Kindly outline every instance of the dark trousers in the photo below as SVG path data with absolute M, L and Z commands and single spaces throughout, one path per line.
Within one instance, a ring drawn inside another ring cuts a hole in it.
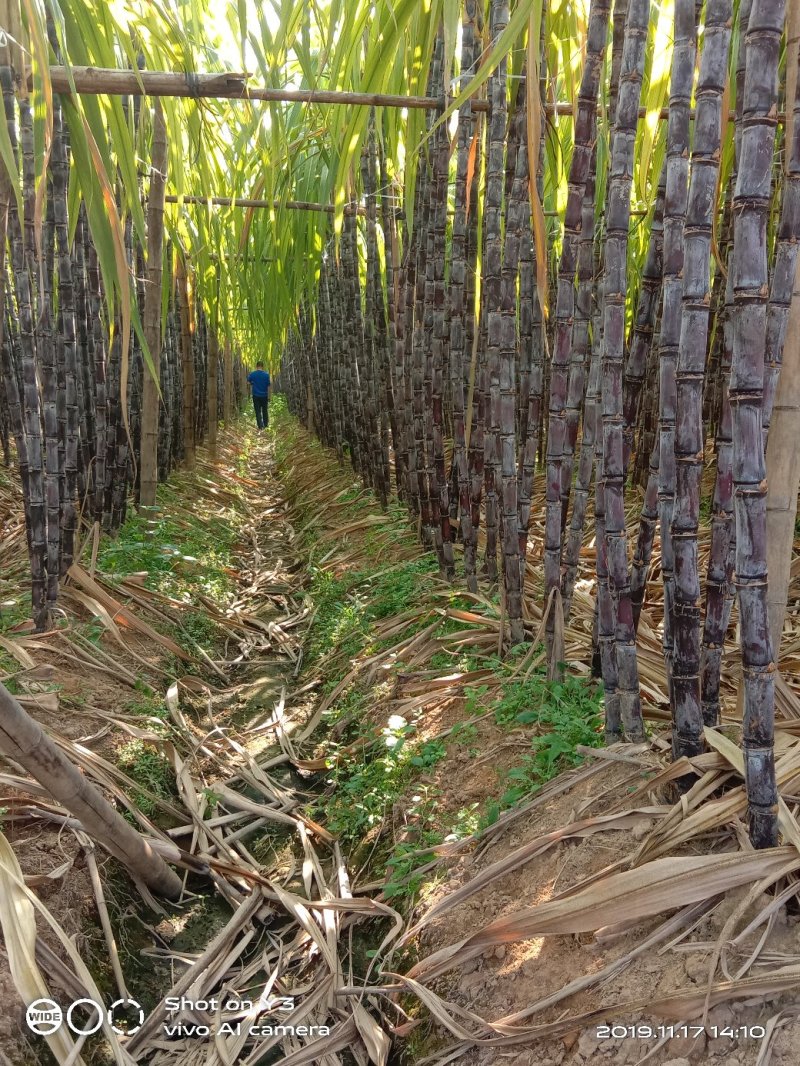
M 268 412 L 268 397 L 253 396 L 253 403 L 258 430 L 261 430 L 267 427 L 269 419 Z

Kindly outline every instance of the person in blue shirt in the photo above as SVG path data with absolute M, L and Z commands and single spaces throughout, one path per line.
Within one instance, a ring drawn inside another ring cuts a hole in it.
M 255 370 L 249 374 L 247 380 L 250 387 L 258 430 L 262 432 L 268 425 L 268 405 L 271 381 L 269 373 L 263 369 L 263 362 L 259 361 Z

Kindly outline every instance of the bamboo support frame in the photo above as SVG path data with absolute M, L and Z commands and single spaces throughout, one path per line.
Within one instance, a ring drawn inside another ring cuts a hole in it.
M 236 207 L 250 209 L 286 209 L 334 214 L 336 210 L 336 205 L 309 201 L 290 200 L 284 201 L 253 198 L 240 198 L 221 196 L 214 196 L 206 197 L 195 195 L 178 196 L 173 194 L 165 195 L 165 203 L 174 204 L 182 203 L 189 204 Z M 347 204 L 344 207 L 344 213 L 366 216 L 367 212 L 366 207 Z
M 224 99 L 287 103 L 296 103 L 397 108 L 436 111 L 447 105 L 448 101 L 438 97 L 395 94 L 374 94 L 340 90 L 268 88 L 249 85 L 247 73 L 227 72 L 212 73 L 153 71 L 75 66 L 69 68 L 54 64 L 49 71 L 52 90 L 57 93 L 85 95 L 150 96 L 203 99 Z M 543 103 L 545 114 L 562 116 L 574 114 L 574 104 L 568 100 Z M 489 101 L 473 99 L 471 105 L 474 112 L 489 112 Z M 660 121 L 668 119 L 668 108 L 661 108 L 657 116 Z M 647 116 L 647 108 L 639 107 L 638 118 Z M 782 112 L 776 117 L 779 124 L 785 120 Z M 734 121 L 734 113 L 729 112 L 728 121 Z M 28 84 L 29 89 L 33 88 L 32 74 Z

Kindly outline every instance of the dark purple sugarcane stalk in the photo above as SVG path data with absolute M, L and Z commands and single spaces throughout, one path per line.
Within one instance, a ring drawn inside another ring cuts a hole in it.
M 600 343 L 593 346 L 587 383 L 580 448 L 572 511 L 564 548 L 564 564 L 561 590 L 564 615 L 566 620 L 570 615 L 587 514 L 589 496 L 595 465 L 595 455 L 600 416 L 599 405 L 600 373 Z M 593 231 L 594 207 L 593 202 L 585 209 L 592 215 L 592 226 L 589 231 L 589 254 L 593 257 Z M 592 298 L 590 282 L 589 302 L 591 306 Z
M 403 482 L 401 453 L 403 432 L 401 426 L 403 407 L 401 400 L 403 382 L 396 376 L 397 366 L 395 359 L 399 292 L 399 269 L 400 265 L 395 212 L 390 193 L 390 187 L 383 144 L 380 140 L 377 145 L 380 182 L 381 221 L 383 233 L 386 286 L 386 301 L 384 347 L 384 386 L 395 471 L 395 485 L 398 499 L 402 499 L 402 486 Z M 379 263 L 375 267 L 379 277 Z
M 377 320 L 379 311 L 377 301 L 379 294 L 376 290 L 376 270 L 378 258 L 376 186 L 374 116 L 370 120 L 368 138 L 361 159 L 361 168 L 366 207 L 366 247 L 367 253 L 365 295 L 364 333 L 366 345 L 365 357 L 367 404 L 367 427 L 374 486 L 382 507 L 386 507 L 390 490 L 389 471 L 388 440 L 382 432 L 382 420 L 378 413 L 381 357 Z M 380 410 L 385 412 L 385 396 L 380 403 Z
M 722 330 L 721 374 L 723 385 L 720 419 L 716 437 L 716 473 L 712 504 L 710 553 L 706 582 L 706 602 L 701 669 L 701 697 L 705 725 L 719 725 L 721 666 L 725 635 L 729 624 L 734 598 L 733 574 L 736 536 L 734 521 L 732 416 L 729 393 L 730 373 L 733 356 L 733 332 L 734 296 L 731 248 L 729 256 Z M 746 52 L 745 43 L 751 8 L 751 0 L 741 0 L 739 12 L 739 45 L 736 74 L 736 110 L 734 166 L 731 181 L 735 189 L 741 141 Z
M 626 362 L 623 383 L 623 454 L 624 474 L 627 479 L 631 455 L 634 449 L 635 436 L 640 417 L 642 391 L 645 381 L 650 351 L 653 344 L 655 322 L 660 301 L 663 270 L 663 221 L 666 185 L 666 158 L 658 183 L 647 253 L 642 274 L 628 357 Z
M 629 0 L 615 0 L 612 19 L 612 38 L 611 65 L 609 81 L 608 106 L 608 112 L 611 126 L 613 126 L 616 114 L 624 44 L 629 5 Z
M 92 477 L 92 462 L 94 454 L 95 428 L 93 365 L 93 336 L 89 320 L 89 300 L 85 248 L 85 231 L 86 227 L 85 210 L 81 204 L 73 246 L 73 280 L 76 298 L 79 409 L 80 413 L 79 487 L 79 506 L 82 514 L 91 495 Z
M 767 312 L 764 391 L 762 419 L 765 452 L 774 401 L 781 368 L 787 323 L 795 279 L 800 235 L 800 75 L 796 83 L 796 91 L 793 103 L 794 120 L 792 128 L 792 143 L 785 146 L 786 162 L 782 185 L 781 213 L 776 236 L 776 247 Z
M 430 315 L 430 323 L 428 355 L 431 375 L 430 411 L 432 455 L 431 506 L 435 545 L 441 573 L 447 580 L 453 580 L 455 574 L 450 516 L 449 481 L 446 469 L 444 445 L 445 427 L 445 367 L 448 357 L 448 344 L 450 328 L 445 286 L 445 266 L 447 247 L 447 222 L 449 147 L 449 136 L 446 124 L 442 124 L 434 134 L 431 144 L 433 177 L 430 222 L 432 256 L 427 265 L 431 280 L 430 301 L 425 313 Z M 444 70 L 442 69 L 440 86 L 444 93 Z
M 625 734 L 633 741 L 643 739 L 644 731 L 640 701 L 635 639 L 630 593 L 624 501 L 622 384 L 625 341 L 625 305 L 627 289 L 627 248 L 630 220 L 630 196 L 634 166 L 634 151 L 648 28 L 649 0 L 630 0 L 621 66 L 619 95 L 612 141 L 607 207 L 607 231 L 604 261 L 603 300 L 604 352 L 601 367 L 601 406 L 602 410 L 604 525 L 609 585 L 616 609 L 615 644 L 620 717 Z
M 617 648 L 615 640 L 615 613 L 609 576 L 605 510 L 602 408 L 599 380 L 595 404 L 595 490 L 594 499 L 596 578 L 596 601 L 593 643 L 598 658 L 604 693 L 604 732 L 607 745 L 625 740 L 625 731 L 621 713 L 619 676 L 617 664 Z M 597 367 L 601 368 L 602 341 L 598 340 Z M 597 318 L 603 317 L 598 310 Z
M 496 331 L 500 358 L 500 460 L 502 515 L 502 551 L 505 606 L 512 645 L 525 639 L 522 612 L 524 575 L 520 551 L 516 421 L 516 369 L 518 361 L 518 346 L 516 316 L 517 281 L 522 245 L 530 241 L 530 210 L 527 135 L 526 79 L 524 74 L 518 88 L 516 109 L 511 123 L 516 132 L 509 142 L 516 146 L 513 177 L 506 199 L 506 222 L 501 279 L 501 311 L 488 314 L 489 332 Z
M 740 154 L 733 204 L 734 238 L 732 274 L 734 298 L 733 355 L 729 395 L 732 416 L 734 504 L 737 530 L 735 576 L 739 607 L 744 693 L 743 747 L 751 843 L 757 848 L 772 847 L 777 841 L 777 795 L 774 764 L 774 695 L 775 675 L 767 596 L 766 539 L 766 479 L 762 424 L 768 281 L 766 222 L 769 210 L 778 96 L 778 66 L 785 11 L 784 0 L 753 0 L 747 35 Z
M 649 480 L 650 464 L 653 448 L 659 446 L 658 431 L 659 397 L 659 351 L 660 317 L 656 318 L 654 342 L 651 346 L 645 380 L 644 401 L 641 406 L 640 423 L 634 456 L 634 465 L 631 474 L 631 484 L 645 490 Z
M 673 749 L 675 757 L 698 755 L 704 748 L 700 682 L 701 636 L 698 536 L 702 474 L 704 463 L 704 426 L 702 414 L 711 291 L 712 232 L 717 207 L 716 194 L 720 169 L 722 100 L 726 80 L 730 39 L 731 0 L 707 0 L 702 56 L 696 95 L 696 112 L 684 240 L 682 318 L 676 377 L 676 418 L 674 444 L 676 476 L 675 503 L 670 531 L 675 560 L 674 655 L 672 676 L 673 720 Z
M 443 180 L 439 145 L 442 130 L 440 126 L 429 139 L 427 165 L 428 175 L 425 229 L 420 239 L 425 243 L 425 261 L 423 299 L 420 316 L 420 329 L 415 331 L 415 343 L 420 345 L 416 358 L 420 361 L 422 378 L 421 419 L 419 423 L 423 436 L 423 448 L 417 453 L 423 460 L 419 469 L 420 483 L 423 496 L 423 515 L 422 534 L 423 542 L 437 551 L 443 574 L 445 569 L 440 541 L 439 492 L 435 452 L 434 401 L 434 310 L 437 270 L 437 240 L 438 218 L 441 205 Z M 441 94 L 443 87 L 443 69 L 444 47 L 443 30 L 440 26 L 436 39 L 429 75 L 429 85 L 433 95 Z M 438 418 L 442 417 L 441 405 L 436 403 Z M 433 126 L 434 114 L 430 113 L 428 127 Z M 446 191 L 446 176 L 443 185 Z
M 62 122 L 60 101 L 54 97 L 54 132 L 52 150 L 54 218 L 58 260 L 58 311 L 57 330 L 63 354 L 65 380 L 64 387 L 65 417 L 65 479 L 61 519 L 61 574 L 66 573 L 73 561 L 78 481 L 80 421 L 78 405 L 78 379 L 75 298 L 69 242 L 67 199 L 69 166 L 67 128 Z
M 491 586 L 497 582 L 497 552 L 500 512 L 498 500 L 500 477 L 501 367 L 499 317 L 502 310 L 502 220 L 505 173 L 505 149 L 507 114 L 507 60 L 504 56 L 490 77 L 489 88 L 490 109 L 484 203 L 485 239 L 483 253 L 483 288 L 487 335 L 486 360 L 488 383 L 488 406 L 484 442 L 484 486 L 486 531 L 485 566 L 487 580 Z M 509 0 L 491 0 L 491 35 L 494 44 L 507 26 L 509 18 Z
M 577 285 L 576 294 L 565 418 L 566 423 L 564 447 L 561 462 L 561 513 L 562 531 L 566 530 L 573 479 L 575 450 L 586 399 L 591 350 L 589 330 L 592 315 L 594 284 L 594 247 L 596 168 L 596 144 L 593 152 L 583 200 L 577 258 Z M 562 550 L 562 594 L 565 586 L 566 569 L 570 565 L 564 556 L 565 546 Z M 565 544 L 567 537 L 562 533 Z
M 423 168 L 420 168 L 415 186 L 414 201 L 414 216 L 415 222 L 410 238 L 405 244 L 401 309 L 403 323 L 398 332 L 398 347 L 402 346 L 402 350 L 396 353 L 396 360 L 399 365 L 403 384 L 403 399 L 405 435 L 404 442 L 406 461 L 406 502 L 413 517 L 419 516 L 421 507 L 414 424 L 413 387 L 413 329 L 417 282 L 417 267 L 419 236 L 418 220 L 422 205 Z
M 52 310 L 52 290 L 54 263 L 54 221 L 52 197 L 48 197 L 44 226 L 39 242 L 26 249 L 28 259 L 33 265 L 31 279 L 39 285 L 34 318 L 35 346 L 38 374 L 41 387 L 41 408 L 44 437 L 44 485 L 46 509 L 46 590 L 48 611 L 55 607 L 58 595 L 60 552 L 60 513 L 58 388 L 55 339 L 53 335 Z M 29 104 L 21 101 L 20 106 L 23 175 L 26 203 L 26 240 L 33 240 L 33 227 L 27 224 L 28 203 L 33 211 L 34 168 L 32 114 Z
M 521 242 L 519 257 L 519 323 L 520 365 L 528 368 L 524 414 L 520 426 L 517 472 L 518 479 L 520 564 L 524 589 L 527 552 L 536 463 L 541 444 L 544 403 L 545 359 L 546 338 L 543 315 L 538 293 L 536 254 L 532 235 Z M 540 150 L 536 177 L 540 200 L 542 196 L 544 152 Z M 526 232 L 531 231 L 531 209 L 529 199 L 522 209 Z
M 663 300 L 659 355 L 659 438 L 658 487 L 662 577 L 664 586 L 663 645 L 670 699 L 673 655 L 674 556 L 670 528 L 675 496 L 675 468 L 674 445 L 676 409 L 676 371 L 681 329 L 684 249 L 684 228 L 688 187 L 690 108 L 696 52 L 696 14 L 694 0 L 676 0 L 674 42 L 667 137 L 667 172 L 664 216 L 663 273 Z
M 342 248 L 342 266 L 346 315 L 345 324 L 351 374 L 351 387 L 350 394 L 354 426 L 353 456 L 356 471 L 368 486 L 375 484 L 369 428 L 372 424 L 375 412 L 370 403 L 363 313 L 362 309 L 357 237 L 357 222 L 355 214 L 346 214 L 344 218 Z
M 566 445 L 562 465 L 562 524 L 566 530 L 574 466 L 574 456 L 582 413 L 583 423 L 572 513 L 564 541 L 561 588 L 564 617 L 569 618 L 587 512 L 588 496 L 594 470 L 595 441 L 600 364 L 600 348 L 591 344 L 589 329 L 595 307 L 595 203 L 597 154 L 595 146 L 583 199 L 577 268 L 577 287 L 566 417 Z
M 15 330 L 14 309 L 11 305 L 11 292 L 7 290 L 4 302 L 4 326 L 2 340 L 0 347 L 0 369 L 2 373 L 4 398 L 9 431 L 14 437 L 21 482 L 26 509 L 30 491 L 28 482 L 29 476 L 27 450 L 27 445 L 18 378 L 19 340 Z M 26 519 L 26 537 L 30 551 L 30 533 L 29 524 Z
M 24 459 L 23 487 L 27 481 L 26 520 L 31 571 L 32 615 L 37 631 L 47 628 L 49 617 L 46 589 L 46 524 L 40 402 L 36 366 L 36 348 L 30 275 L 27 262 L 25 234 L 21 225 L 15 198 L 9 200 L 8 232 L 19 328 L 19 343 L 22 372 L 22 414 L 24 422 L 25 449 L 18 457 Z M 11 69 L 4 65 L 0 68 L 5 116 L 12 151 L 16 156 L 17 142 L 15 102 Z M 32 188 L 27 183 L 23 186 L 26 213 L 33 210 Z M 9 343 L 12 338 L 11 330 L 5 330 Z
M 646 589 L 647 577 L 658 519 L 658 495 L 659 447 L 657 443 L 651 450 L 648 477 L 639 523 L 639 530 L 633 556 L 631 572 L 631 598 L 634 626 L 637 631 Z
M 489 398 L 489 385 L 486 349 L 480 338 L 484 332 L 482 323 L 484 316 L 482 297 L 480 320 L 476 327 L 478 351 L 476 357 L 471 424 L 468 451 L 468 465 L 470 485 L 470 526 L 464 544 L 464 563 L 467 586 L 470 591 L 477 592 L 477 550 L 484 482 L 485 431 Z
M 573 151 L 569 170 L 562 250 L 559 263 L 555 315 L 555 329 L 550 368 L 550 383 L 546 465 L 546 508 L 544 558 L 544 595 L 546 604 L 555 589 L 560 589 L 562 578 L 562 551 L 565 520 L 563 499 L 564 489 L 563 472 L 564 456 L 569 450 L 567 439 L 567 403 L 569 391 L 575 307 L 575 283 L 585 195 L 595 156 L 596 117 L 598 92 L 605 54 L 611 0 L 591 0 L 585 62 L 578 94 Z M 547 634 L 551 673 L 557 667 L 552 661 L 554 615 L 552 611 L 548 617 Z M 576 372 L 574 388 L 577 392 L 578 376 Z
M 13 201 L 10 206 L 9 228 L 19 316 L 23 375 L 23 406 L 27 442 L 30 496 L 31 559 L 33 619 L 38 631 L 48 626 L 50 601 L 47 582 L 48 540 L 47 528 L 48 514 L 46 495 L 45 454 L 42 437 L 42 411 L 38 381 L 38 333 L 32 280 L 37 277 L 33 218 L 34 210 L 33 138 L 30 105 L 26 97 L 19 100 L 20 116 L 20 140 L 22 155 L 24 224 L 21 233 Z M 16 145 L 15 129 L 12 146 Z
M 97 254 L 86 225 L 84 232 L 87 266 L 91 343 L 94 360 L 95 432 L 93 480 L 94 495 L 93 506 L 93 515 L 96 522 L 102 519 L 104 499 L 109 406 L 106 369 L 107 332 L 102 312 L 102 290 Z
M 708 366 L 704 396 L 703 418 L 709 435 L 716 437 L 720 419 L 722 395 L 727 385 L 722 373 L 723 325 L 727 276 L 727 265 L 724 271 L 718 266 L 714 275 L 711 302 L 711 318 L 713 325 L 709 340 Z M 721 215 L 720 235 L 718 242 L 719 261 L 724 264 L 728 263 L 731 232 L 731 200 L 733 184 L 729 179 L 726 187 Z
M 415 286 L 413 301 L 413 327 L 411 331 L 411 348 L 410 375 L 412 395 L 414 464 L 412 473 L 410 455 L 410 473 L 417 483 L 411 494 L 418 498 L 423 543 L 430 545 L 431 533 L 430 468 L 426 447 L 425 422 L 425 336 L 424 320 L 425 288 L 427 281 L 428 231 L 430 223 L 430 187 L 433 181 L 427 159 L 421 158 L 417 180 L 421 185 L 419 207 L 414 219 L 416 251 Z
M 469 156 L 473 128 L 472 99 L 468 99 L 459 111 L 457 134 L 457 163 L 454 193 L 454 212 L 452 228 L 449 296 L 450 300 L 450 383 L 453 411 L 453 474 L 458 496 L 458 515 L 462 540 L 466 543 L 471 522 L 468 466 L 466 448 L 466 378 L 465 369 L 468 353 L 466 345 L 467 333 L 467 317 L 472 315 L 472 309 L 466 306 L 467 250 L 468 236 L 467 187 Z M 465 0 L 462 21 L 461 87 L 465 87 L 473 75 L 471 68 L 475 56 L 476 0 Z

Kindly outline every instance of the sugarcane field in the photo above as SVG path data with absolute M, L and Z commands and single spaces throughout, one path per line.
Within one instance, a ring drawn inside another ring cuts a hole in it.
M 800 1049 L 800 0 L 36 0 L 0 1 L 0 1066 L 798 1066 Z

